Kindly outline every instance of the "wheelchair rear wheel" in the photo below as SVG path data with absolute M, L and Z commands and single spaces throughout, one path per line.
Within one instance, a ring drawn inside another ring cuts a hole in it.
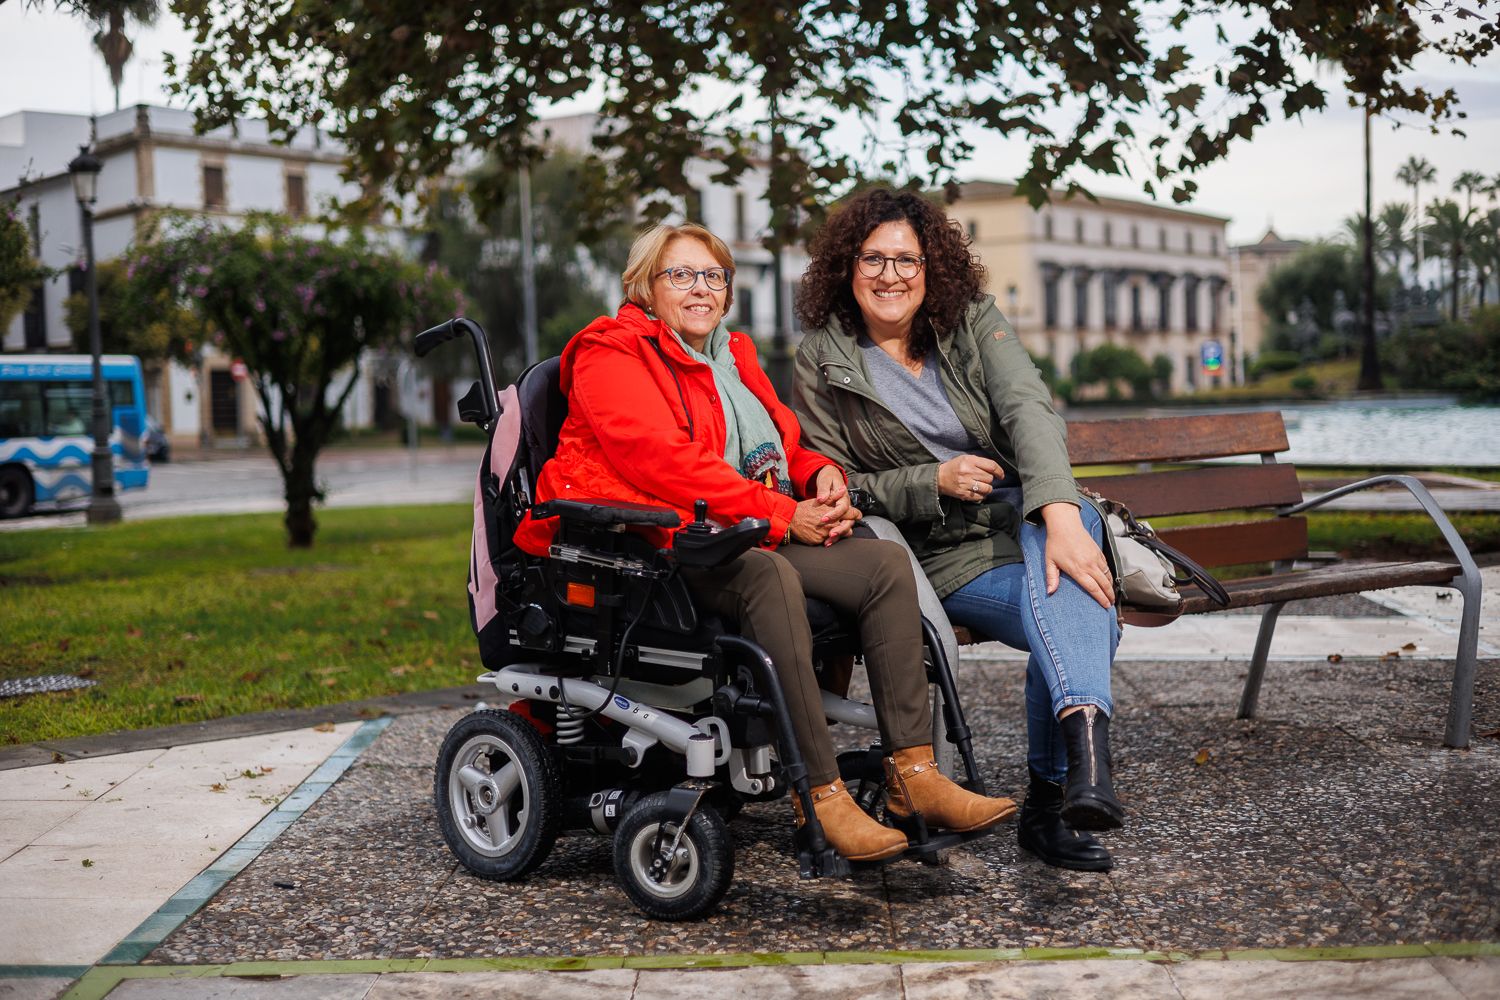
M 727 827 L 717 811 L 704 802 L 692 813 L 679 837 L 679 827 L 669 806 L 668 792 L 644 797 L 624 818 L 614 834 L 614 865 L 617 877 L 634 905 L 649 917 L 664 920 L 695 920 L 713 909 L 726 892 L 733 878 L 733 850 Z
M 504 881 L 520 878 L 543 863 L 558 835 L 561 801 L 561 780 L 555 763 L 536 731 L 524 718 L 507 711 L 485 710 L 470 714 L 452 727 L 442 745 L 435 770 L 434 799 L 440 828 L 446 843 L 467 870 L 483 878 Z

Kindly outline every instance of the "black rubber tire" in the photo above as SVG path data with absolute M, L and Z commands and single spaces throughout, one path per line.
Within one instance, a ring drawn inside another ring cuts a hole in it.
M 0 468 L 0 518 L 9 518 L 20 517 L 30 512 L 34 502 L 34 484 L 28 471 L 20 465 L 8 465 Z
M 482 878 L 504 882 L 521 878 L 543 864 L 558 837 L 562 803 L 561 780 L 557 764 L 528 720 L 508 711 L 482 710 L 464 717 L 450 729 L 440 749 L 434 773 L 434 801 L 440 830 L 450 849 L 468 871 Z M 517 782 L 501 804 L 486 815 L 481 798 L 495 790 L 486 786 L 476 793 L 455 772 L 471 766 L 485 776 L 502 775 L 511 763 L 516 767 L 507 776 Z
M 686 852 L 687 869 L 666 885 L 651 878 L 647 872 L 651 848 L 667 814 L 668 793 L 658 793 L 641 799 L 622 821 L 614 834 L 614 866 L 616 875 L 630 900 L 642 913 L 653 919 L 675 921 L 696 920 L 711 911 L 724 896 L 733 878 L 734 856 L 731 838 L 725 822 L 716 810 L 701 802 L 689 820 L 679 849 Z M 675 828 L 667 823 L 668 834 L 675 834 Z

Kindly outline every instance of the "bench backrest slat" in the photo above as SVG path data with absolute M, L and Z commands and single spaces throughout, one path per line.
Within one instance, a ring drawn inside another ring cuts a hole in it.
M 1068 425 L 1068 451 L 1073 465 L 1093 465 L 1111 463 L 1170 462 L 1286 451 L 1289 446 L 1282 417 L 1279 410 L 1160 418 L 1138 418 L 1073 422 Z
M 1186 526 L 1161 530 L 1157 533 L 1163 541 L 1179 549 L 1207 568 L 1299 558 L 1307 555 L 1308 545 L 1307 520 L 1303 517 L 1297 516 L 1249 522 L 1223 523 Z
M 1197 469 L 1096 477 L 1079 477 L 1080 484 L 1124 505 L 1139 517 L 1287 506 L 1301 501 L 1301 492 L 1293 465 L 1277 464 L 1245 466 L 1220 466 Z

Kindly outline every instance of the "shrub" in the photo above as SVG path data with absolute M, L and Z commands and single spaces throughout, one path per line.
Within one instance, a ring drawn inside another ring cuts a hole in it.
M 1454 391 L 1468 401 L 1500 401 L 1500 307 L 1488 307 L 1474 311 L 1467 323 L 1445 323 L 1431 328 L 1403 330 L 1386 343 L 1386 359 L 1403 388 Z
M 1294 370 L 1302 365 L 1302 358 L 1297 352 L 1268 350 L 1262 352 L 1250 366 L 1249 374 L 1252 381 L 1257 380 L 1267 374 L 1278 373 Z

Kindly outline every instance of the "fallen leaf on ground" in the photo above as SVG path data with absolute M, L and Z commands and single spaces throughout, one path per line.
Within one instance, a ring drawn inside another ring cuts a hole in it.
M 91 859 L 87 858 L 83 858 L 81 862 L 82 867 L 87 868 L 93 867 L 94 863 Z
M 59 641 L 58 646 L 59 650 L 63 652 L 67 652 L 70 646 L 70 640 L 65 638 Z
M 1400 659 L 1400 650 L 1390 650 L 1381 655 L 1380 660 L 1384 661 L 1394 659 Z
M 335 728 L 333 721 L 325 721 L 325 722 L 318 724 L 313 727 L 314 731 L 327 733 L 328 732 L 333 732 Z
M 390 599 L 386 599 L 384 603 L 387 607 L 393 608 L 406 607 L 409 603 L 409 599 L 403 598 L 392 598 Z
M 1194 756 L 1194 763 L 1200 766 L 1207 763 L 1211 758 L 1211 752 L 1206 748 L 1200 748 Z
M 1343 658 L 1341 654 L 1337 653 L 1330 653 L 1326 658 L 1329 663 L 1340 663 Z
M 143 631 L 141 627 L 133 625 L 127 627 L 125 631 L 127 636 L 134 638 L 138 638 L 143 635 Z
M 423 618 L 430 620 L 438 620 L 439 615 L 436 611 L 430 610 L 424 610 L 422 613 Z
M 1409 642 L 1403 645 L 1401 649 L 1408 652 L 1413 651 L 1417 649 L 1417 645 L 1413 642 Z
M 279 601 L 272 601 L 268 603 L 270 608 L 277 611 L 282 611 L 286 610 L 286 606 L 285 602 Z
M 332 688 L 338 683 L 338 679 L 334 677 L 327 677 L 321 681 L 323 686 Z
M 400 665 L 390 668 L 389 671 L 390 675 L 398 677 L 403 676 L 412 669 L 409 665 Z
M 276 654 L 275 659 L 281 662 L 287 662 L 293 659 L 293 653 L 283 651 Z
M 61 763 L 65 761 L 65 756 L 61 753 L 53 750 L 52 755 L 52 763 Z
M 205 696 L 200 693 L 195 693 L 175 696 L 173 700 L 174 705 L 181 706 L 204 702 Z
M 221 793 L 227 791 L 227 785 L 222 782 L 216 782 L 210 786 L 211 791 L 217 792 Z

